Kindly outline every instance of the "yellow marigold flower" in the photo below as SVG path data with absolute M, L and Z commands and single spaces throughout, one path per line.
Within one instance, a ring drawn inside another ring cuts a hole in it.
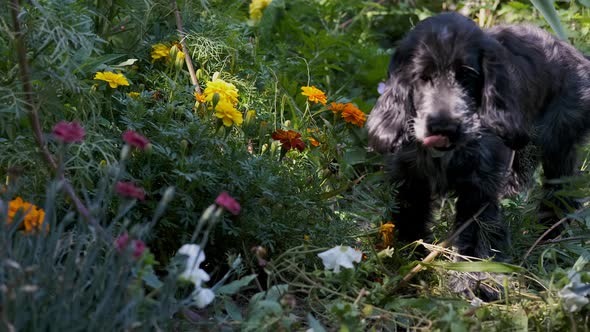
M 314 86 L 305 86 L 301 88 L 302 90 L 302 95 L 306 96 L 310 102 L 321 103 L 325 105 L 327 101 L 327 97 L 326 97 L 324 92 L 318 89 Z
M 335 114 L 336 114 L 343 111 L 345 109 L 346 105 L 347 104 L 342 103 L 338 103 L 332 102 L 328 108 Z
M 141 95 L 140 94 L 139 92 L 132 91 L 134 92 L 131 92 L 127 93 L 128 96 L 132 98 L 137 98 Z
M 250 19 L 254 21 L 259 21 L 262 17 L 262 13 L 265 8 L 273 1 L 271 0 L 252 0 L 252 1 L 249 6 L 249 9 Z
M 228 127 L 234 124 L 241 125 L 243 121 L 242 113 L 235 109 L 234 105 L 226 100 L 220 100 L 215 107 L 215 116 L 222 120 L 223 124 Z
M 345 121 L 358 126 L 359 127 L 363 127 L 365 123 L 366 119 L 366 116 L 364 112 L 363 112 L 354 105 L 350 103 L 347 103 L 343 111 L 342 112 L 342 117 Z
M 129 82 L 128 81 L 123 74 L 107 71 L 105 72 L 97 72 L 95 75 L 94 79 L 97 80 L 101 80 L 107 82 L 111 88 L 116 88 L 121 85 L 122 86 L 129 86 Z
M 28 202 L 23 201 L 22 197 L 16 197 L 15 199 L 9 202 L 8 211 L 8 219 L 7 221 L 9 224 L 13 222 L 19 210 L 24 219 L 20 227 L 24 227 L 25 231 L 29 233 L 36 230 L 40 230 L 43 224 L 44 220 L 45 213 L 43 209 L 36 206 Z
M 212 81 L 206 82 L 206 87 L 203 93 L 206 101 L 211 102 L 213 99 L 216 92 L 219 96 L 220 101 L 224 100 L 230 103 L 235 106 L 238 101 L 238 91 L 236 87 L 232 84 L 225 81 L 217 78 Z
M 380 226 L 379 233 L 383 240 L 383 246 L 388 247 L 392 246 L 393 244 L 393 231 L 395 227 L 396 226 L 392 223 L 385 223 Z
M 159 44 L 152 45 L 152 50 L 151 54 L 152 62 L 153 63 L 158 60 L 162 59 L 166 61 L 170 61 L 170 47 L 164 44 L 159 43 Z

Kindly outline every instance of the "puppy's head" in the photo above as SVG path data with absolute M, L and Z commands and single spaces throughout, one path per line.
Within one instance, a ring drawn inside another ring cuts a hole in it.
M 485 34 L 474 22 L 456 13 L 445 13 L 423 20 L 401 41 L 390 63 L 389 78 L 383 93 L 369 116 L 367 124 L 370 147 L 381 152 L 393 152 L 406 142 L 415 140 L 427 148 L 442 151 L 452 150 L 478 137 L 482 130 L 490 130 L 500 136 L 509 147 L 520 148 L 526 144 L 528 137 L 523 126 L 522 115 L 514 98 L 506 65 L 508 60 L 507 51 L 494 39 Z

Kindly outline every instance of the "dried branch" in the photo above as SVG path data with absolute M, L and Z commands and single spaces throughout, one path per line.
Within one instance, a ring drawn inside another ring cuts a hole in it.
M 185 36 L 182 19 L 177 4 L 176 0 L 171 0 L 172 7 L 175 15 L 177 29 L 179 34 L 181 44 L 185 55 L 185 59 L 192 83 L 195 87 L 195 91 L 198 93 L 202 92 L 197 79 L 192 60 L 188 51 L 185 41 Z

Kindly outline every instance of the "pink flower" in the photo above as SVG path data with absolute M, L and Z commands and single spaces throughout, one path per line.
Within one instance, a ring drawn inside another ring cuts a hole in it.
M 215 203 L 217 204 L 223 208 L 227 210 L 234 215 L 238 215 L 240 212 L 241 208 L 239 203 L 232 197 L 226 192 L 223 192 L 216 198 Z
M 59 140 L 64 143 L 82 142 L 85 135 L 85 131 L 83 127 L 76 121 L 72 122 L 61 121 L 53 127 L 53 135 Z
M 130 198 L 134 198 L 140 200 L 144 200 L 145 198 L 145 191 L 141 188 L 130 182 L 119 181 L 116 185 L 116 192 L 121 196 Z
M 136 259 L 140 258 L 143 254 L 146 248 L 146 246 L 144 242 L 140 240 L 135 240 L 132 242 L 132 246 L 133 250 L 132 256 Z
M 123 232 L 115 241 L 115 248 L 116 248 L 118 252 L 123 252 L 126 248 L 128 244 L 129 240 L 129 236 L 127 232 Z
M 141 150 L 146 150 L 149 144 L 149 140 L 147 138 L 132 130 L 127 130 L 123 135 L 123 140 L 128 144 L 133 147 L 137 148 Z

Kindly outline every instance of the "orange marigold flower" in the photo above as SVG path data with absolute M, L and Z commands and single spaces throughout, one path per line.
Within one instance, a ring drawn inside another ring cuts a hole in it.
M 346 105 L 347 104 L 342 103 L 338 103 L 332 102 L 329 107 L 330 110 L 335 114 L 336 114 L 343 111 L 345 109 Z
M 43 225 L 45 213 L 43 209 L 38 207 L 33 204 L 26 202 L 20 197 L 17 197 L 9 202 L 8 213 L 8 217 L 7 221 L 9 224 L 13 222 L 18 212 L 20 211 L 21 215 L 24 219 L 20 227 L 24 227 L 26 233 L 30 233 L 37 230 L 41 229 Z
M 305 143 L 301 139 L 301 134 L 297 132 L 290 130 L 277 130 L 270 136 L 275 140 L 279 140 L 282 146 L 282 149 L 287 150 L 296 149 L 302 152 L 305 148 Z
M 204 103 L 206 100 L 206 96 L 202 93 L 196 92 L 195 90 L 194 94 L 196 101 L 200 103 Z
M 379 229 L 379 235 L 382 237 L 383 241 L 383 246 L 385 247 L 389 247 L 393 245 L 393 231 L 395 227 L 394 223 L 389 222 L 388 223 L 382 224 Z
M 350 103 L 347 103 L 343 111 L 342 112 L 342 117 L 345 121 L 358 126 L 359 127 L 363 127 L 365 123 L 366 119 L 366 114 L 354 105 Z
M 309 140 L 311 145 L 315 147 L 319 146 L 320 144 L 317 140 L 312 137 L 309 137 L 308 140 Z
M 302 89 L 302 93 L 301 94 L 307 97 L 309 101 L 316 103 L 321 103 L 325 106 L 327 102 L 327 98 L 324 92 L 318 89 L 314 86 L 305 86 L 300 89 Z

